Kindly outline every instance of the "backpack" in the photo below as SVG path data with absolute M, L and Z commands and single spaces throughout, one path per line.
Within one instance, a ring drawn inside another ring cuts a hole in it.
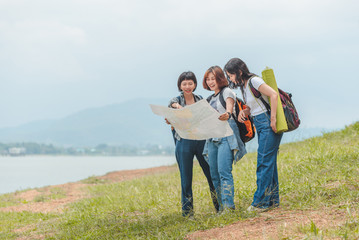
M 249 142 L 251 140 L 255 137 L 255 127 L 253 123 L 253 120 L 251 116 L 248 116 L 244 122 L 242 123 L 238 121 L 238 115 L 241 110 L 246 109 L 246 107 L 245 103 L 241 99 L 237 97 L 235 102 L 234 105 L 236 114 L 232 113 L 232 116 L 236 123 L 239 130 L 239 134 L 241 139 L 243 143 Z M 226 88 L 224 88 L 220 91 L 219 95 L 219 99 L 221 103 L 221 104 L 226 110 L 226 102 L 224 99 L 223 94 L 223 90 Z M 209 101 L 210 103 L 210 99 L 215 95 L 213 94 L 207 98 L 208 103 Z
M 282 104 L 285 117 L 288 128 L 287 132 L 292 131 L 298 128 L 300 124 L 300 120 L 297 111 L 291 98 L 292 94 L 284 91 L 279 88 L 278 89 L 278 90 L 280 98 Z M 250 78 L 249 83 L 249 85 L 250 89 L 254 96 L 255 97 L 260 99 L 265 106 L 268 112 L 270 112 L 270 107 L 268 103 L 264 100 L 260 92 L 254 88 Z

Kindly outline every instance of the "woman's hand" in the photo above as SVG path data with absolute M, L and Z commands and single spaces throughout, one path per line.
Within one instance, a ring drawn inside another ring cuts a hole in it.
M 276 118 L 271 118 L 271 124 L 270 125 L 272 129 L 275 133 L 277 132 L 276 125 Z
M 179 109 L 183 107 L 178 103 L 176 102 L 171 105 L 173 107 L 171 108 Z
M 242 123 L 245 121 L 247 116 L 244 110 L 241 110 L 238 115 L 238 121 Z
M 224 113 L 219 116 L 219 120 L 223 121 L 227 121 L 230 117 L 231 113 L 227 112 Z
M 247 120 L 247 116 L 250 115 L 250 109 L 251 108 L 247 107 L 243 109 L 243 111 L 242 109 L 238 115 L 238 121 L 242 123 L 246 120 Z
M 165 119 L 166 123 L 170 125 L 171 124 L 167 119 L 166 117 Z

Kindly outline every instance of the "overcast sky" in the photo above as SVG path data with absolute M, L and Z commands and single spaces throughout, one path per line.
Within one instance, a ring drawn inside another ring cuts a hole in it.
M 329 0 L 325 1 L 307 0 L 296 1 L 264 0 L 243 1 L 239 0 L 116 0 L 63 0 L 59 1 L 39 0 L 0 0 L 0 127 L 14 126 L 35 120 L 61 118 L 83 109 L 117 103 L 140 97 L 169 99 L 178 94 L 176 83 L 180 72 L 193 70 L 199 80 L 198 93 L 206 97 L 211 93 L 201 88 L 204 71 L 214 64 L 223 67 L 231 57 L 239 57 L 246 62 L 251 72 L 259 74 L 267 66 L 274 68 L 278 85 L 283 89 L 292 93 L 304 127 L 341 127 L 359 120 L 358 96 L 359 30 L 359 2 L 355 0 Z

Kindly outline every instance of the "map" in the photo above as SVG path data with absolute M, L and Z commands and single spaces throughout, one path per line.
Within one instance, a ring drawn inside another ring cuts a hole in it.
M 203 99 L 195 103 L 180 109 L 175 109 L 169 108 L 165 106 L 154 105 L 150 104 L 153 113 L 157 115 L 161 116 L 167 119 L 175 129 L 181 138 L 195 140 L 202 140 L 212 138 L 220 138 L 228 136 L 233 135 L 233 132 L 228 122 L 219 120 L 220 113 L 219 113 L 212 107 L 209 104 L 205 99 Z

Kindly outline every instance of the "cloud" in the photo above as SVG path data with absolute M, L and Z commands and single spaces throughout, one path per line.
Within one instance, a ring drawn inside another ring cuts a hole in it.
M 312 84 L 323 89 L 319 92 L 328 92 L 342 75 L 341 68 L 349 75 L 356 75 L 354 68 L 359 49 L 358 14 L 359 2 L 353 0 L 303 1 L 265 0 L 241 1 L 235 0 L 155 0 L 151 1 L 137 0 L 74 0 L 52 1 L 40 0 L 28 1 L 24 0 L 10 1 L 1 0 L 0 5 L 0 65 L 1 91 L 8 94 L 0 94 L 0 101 L 5 103 L 10 94 L 20 92 L 22 96 L 12 98 L 11 108 L 20 109 L 17 116 L 21 116 L 22 107 L 20 100 L 27 99 L 31 109 L 27 109 L 27 117 L 33 112 L 41 118 L 54 115 L 49 106 L 56 105 L 56 116 L 83 108 L 119 102 L 138 96 L 145 97 L 159 96 L 166 97 L 177 93 L 175 80 L 182 71 L 194 70 L 200 80 L 204 71 L 210 66 L 216 64 L 223 66 L 230 57 L 241 57 L 246 61 L 252 71 L 259 73 L 267 65 L 273 67 L 280 78 L 285 79 L 284 86 L 295 91 L 296 96 L 306 92 L 306 84 Z M 42 102 L 49 102 L 40 110 L 35 108 Z M 61 105 L 63 96 L 66 96 L 66 104 Z M 11 120 L 11 110 L 5 112 Z M 205 96 L 209 92 L 197 90 Z M 36 101 L 32 99 L 34 94 L 38 95 Z M 328 97 L 323 93 L 323 102 Z
M 2 48 L 0 47 L 2 54 L 0 61 L 9 66 L 5 74 L 14 81 L 21 82 L 30 82 L 44 81 L 43 75 L 46 75 L 46 81 L 65 81 L 69 79 L 73 81 L 74 79 L 84 75 L 84 70 L 82 68 L 77 55 L 77 50 L 86 47 L 87 40 L 85 31 L 79 27 L 70 26 L 57 22 L 31 21 L 23 21 L 12 23 L 2 23 L 0 27 Z M 17 77 L 10 77 L 13 75 Z
M 71 26 L 66 25 L 59 22 L 39 21 L 20 21 L 12 23 L 6 22 L 1 24 L 1 31 L 6 39 L 13 42 L 20 43 L 27 43 L 31 44 L 42 45 L 47 43 L 58 42 L 67 42 L 73 44 L 84 44 L 86 41 L 86 35 L 83 29 L 77 27 Z

